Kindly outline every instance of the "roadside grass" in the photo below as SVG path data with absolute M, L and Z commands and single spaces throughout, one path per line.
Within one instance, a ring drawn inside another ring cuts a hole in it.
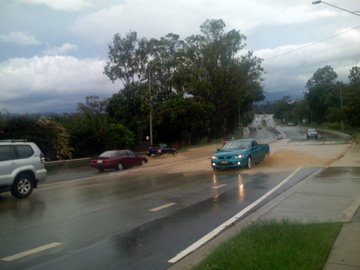
M 243 230 L 236 236 L 223 244 L 216 249 L 192 270 L 213 270 L 217 269 L 225 270 L 242 269 L 246 270 L 255 269 L 261 269 L 292 270 L 299 269 L 303 270 L 322 269 L 331 250 L 333 244 L 341 228 L 342 223 L 320 223 L 304 224 L 287 221 L 278 222 L 276 221 L 266 221 L 252 224 Z

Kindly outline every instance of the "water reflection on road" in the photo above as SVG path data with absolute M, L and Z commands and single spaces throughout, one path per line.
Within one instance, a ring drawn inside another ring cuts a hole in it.
M 217 173 L 183 174 L 182 173 L 134 176 L 119 174 L 101 176 L 100 178 L 85 179 L 41 186 L 32 196 L 24 200 L 17 200 L 5 193 L 0 196 L 0 258 L 15 254 L 31 248 L 58 241 L 62 246 L 52 251 L 53 255 L 42 254 L 41 259 L 30 256 L 18 261 L 5 264 L 0 259 L 0 268 L 17 269 L 25 265 L 36 265 L 39 270 L 44 264 L 44 268 L 61 269 L 60 265 L 64 266 L 82 256 L 88 251 L 107 245 L 111 242 L 112 250 L 118 253 L 114 265 L 118 266 L 124 262 L 139 265 L 139 270 L 144 268 L 144 261 L 140 254 L 150 260 L 156 270 L 159 262 L 147 256 L 154 253 L 163 257 L 162 262 L 166 264 L 167 253 L 176 253 L 178 244 L 185 246 L 229 217 L 250 203 L 259 196 L 278 183 L 288 172 L 273 174 L 243 174 L 239 171 L 226 171 Z M 171 202 L 172 206 L 153 213 L 149 210 Z M 62 257 L 61 262 L 51 260 L 54 254 Z

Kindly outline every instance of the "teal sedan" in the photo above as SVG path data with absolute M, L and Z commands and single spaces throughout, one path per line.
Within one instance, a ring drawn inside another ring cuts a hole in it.
M 215 152 L 211 159 L 211 165 L 214 170 L 224 169 L 229 168 L 239 168 L 243 167 L 248 168 L 252 168 L 254 164 L 261 162 L 265 157 L 270 154 L 270 149 L 268 144 L 259 144 L 253 139 L 240 139 L 238 140 L 233 140 L 229 142 Z

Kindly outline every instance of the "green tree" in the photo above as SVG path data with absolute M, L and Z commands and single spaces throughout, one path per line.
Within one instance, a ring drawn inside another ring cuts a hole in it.
M 207 111 L 213 110 L 215 112 L 214 108 L 207 108 L 200 102 L 192 98 L 182 98 L 178 96 L 172 98 L 158 106 L 155 117 L 156 121 L 156 125 L 154 130 L 157 134 L 157 138 L 161 141 L 175 143 L 179 143 L 182 145 L 188 145 L 197 141 L 206 136 L 209 121 Z M 166 133 L 160 132 L 167 129 Z
M 136 32 L 131 32 L 123 38 L 118 34 L 114 35 L 113 43 L 109 47 L 109 60 L 103 72 L 113 81 L 120 80 L 125 87 L 110 99 L 107 108 L 110 117 L 126 126 L 137 135 L 137 142 L 149 129 L 147 122 L 146 124 L 151 106 L 154 111 L 153 115 L 160 118 L 154 121 L 157 130 L 156 134 L 163 137 L 170 132 L 161 111 L 169 100 L 174 99 L 178 101 L 187 97 L 192 97 L 206 113 L 207 125 L 205 129 L 210 140 L 213 135 L 221 135 L 229 132 L 237 127 L 240 119 L 250 111 L 252 103 L 263 99 L 261 60 L 255 57 L 250 52 L 241 58 L 236 55 L 244 48 L 243 42 L 246 37 L 236 30 L 225 31 L 225 23 L 221 20 L 207 20 L 200 27 L 202 34 L 191 36 L 184 41 L 180 40 L 177 34 L 169 34 L 159 39 L 138 39 Z M 180 118 L 184 114 L 177 114 L 179 123 L 183 123 L 182 131 L 189 128 Z M 191 129 L 176 134 L 192 134 Z M 190 119 L 196 120 L 196 116 L 189 114 Z M 187 102 L 177 104 L 188 106 Z
M 149 90 L 147 85 L 145 84 L 137 86 L 130 84 L 120 91 L 112 96 L 109 100 L 107 108 L 107 112 L 112 120 L 125 126 L 135 134 L 135 142 L 139 143 L 144 140 L 149 133 L 148 123 L 149 115 L 149 107 L 150 109 L 149 100 Z
M 308 92 L 305 93 L 305 98 L 309 105 L 310 111 L 310 120 L 318 124 L 325 122 L 327 120 L 328 114 L 330 108 L 335 108 L 340 106 L 340 99 L 337 82 L 337 75 L 331 66 L 327 65 L 327 66 L 318 69 L 308 81 L 306 85 Z
M 28 116 L 30 115 L 16 116 L 8 115 L 2 124 L 0 135 L 0 139 L 16 139 L 14 140 L 22 139 L 36 143 L 44 153 L 48 160 L 53 160 L 67 158 L 71 157 L 72 149 L 70 145 L 68 130 L 60 123 L 45 117 L 39 118 L 36 116 Z
M 355 66 L 351 68 L 350 73 L 348 77 L 349 79 L 349 83 L 345 90 L 347 92 L 343 93 L 343 95 L 346 99 L 344 103 L 344 119 L 346 119 L 349 125 L 353 126 L 354 127 L 360 127 L 360 105 L 359 107 L 360 101 L 360 67 L 356 66 Z
M 42 131 L 41 141 L 43 146 L 42 150 L 46 152 L 46 157 L 51 160 L 62 159 L 67 159 L 72 157 L 72 153 L 73 149 L 70 145 L 70 136 L 68 132 L 64 126 L 57 122 L 52 120 L 45 117 L 41 117 L 37 122 L 38 126 L 40 126 Z
M 112 82 L 119 80 L 121 81 L 123 85 L 136 84 L 140 83 L 145 73 L 145 67 L 147 59 L 146 48 L 146 39 L 138 40 L 136 31 L 130 31 L 126 36 L 122 38 L 119 34 L 115 34 L 113 40 L 113 44 L 108 46 L 109 51 L 108 54 L 109 60 L 105 66 L 104 73 L 109 77 Z
M 180 74 L 186 74 L 182 86 L 185 91 L 193 96 L 204 104 L 209 108 L 216 107 L 216 114 L 208 110 L 208 117 L 210 121 L 208 128 L 208 138 L 218 134 L 225 134 L 234 129 L 238 125 L 239 111 L 243 114 L 251 107 L 251 103 L 263 99 L 262 86 L 258 83 L 259 88 L 254 88 L 255 82 L 251 76 L 262 72 L 260 70 L 256 70 L 259 66 L 259 59 L 253 57 L 251 53 L 241 59 L 236 57 L 237 53 L 245 46 L 243 42 L 246 38 L 239 31 L 233 30 L 225 33 L 225 23 L 221 20 L 207 20 L 200 27 L 202 34 L 189 37 L 186 41 L 186 60 L 182 65 Z M 260 78 L 257 76 L 255 80 Z
M 64 122 L 71 135 L 70 137 L 71 145 L 75 148 L 73 157 L 78 157 L 91 156 L 112 148 L 114 147 L 125 148 L 133 146 L 134 138 L 134 134 L 122 124 L 115 123 L 110 118 L 106 111 L 108 105 L 105 106 L 108 102 L 95 96 L 86 97 L 86 103 L 78 103 L 78 113 L 71 116 Z
M 128 146 L 132 146 L 134 143 L 134 134 L 128 129 L 123 125 L 118 123 L 110 123 L 107 129 L 106 136 L 107 140 L 106 141 L 106 149 L 116 149 L 127 148 Z

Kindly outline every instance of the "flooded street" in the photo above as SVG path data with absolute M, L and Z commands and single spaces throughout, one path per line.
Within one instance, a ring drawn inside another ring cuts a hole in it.
M 165 269 L 172 265 L 168 261 L 199 239 L 274 189 L 265 200 L 253 206 L 252 211 L 297 183 L 325 167 L 348 150 L 352 146 L 338 139 L 338 143 L 323 143 L 336 140 L 336 135 L 312 142 L 300 139 L 303 131 L 294 127 L 286 127 L 282 130 L 288 139 L 277 140 L 275 135 L 264 129 L 258 133 L 259 141 L 270 141 L 271 157 L 250 170 L 227 170 L 214 173 L 210 166 L 210 158 L 217 145 L 195 148 L 180 153 L 176 156 L 150 159 L 149 164 L 120 172 L 112 171 L 103 174 L 95 172 L 90 176 L 73 179 L 62 179 L 67 181 L 50 181 L 40 186 L 28 199 L 18 200 L 5 193 L 0 195 L 0 269 Z M 348 169 L 325 172 L 340 177 Z M 273 189 L 287 179 L 279 188 Z M 289 177 L 296 169 L 296 173 Z

